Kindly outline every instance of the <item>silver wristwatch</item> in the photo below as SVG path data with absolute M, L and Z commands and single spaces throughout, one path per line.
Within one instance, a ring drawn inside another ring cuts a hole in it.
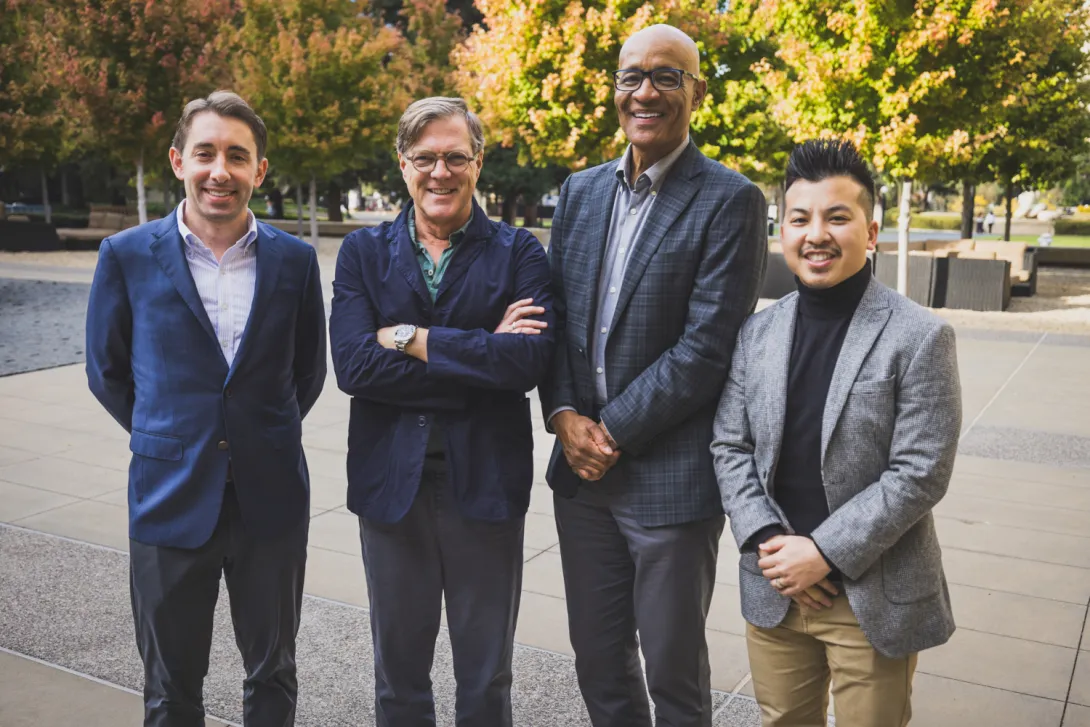
M 404 354 L 406 346 L 410 344 L 414 338 L 417 330 L 416 325 L 402 324 L 396 327 L 394 331 L 393 338 L 396 349 Z

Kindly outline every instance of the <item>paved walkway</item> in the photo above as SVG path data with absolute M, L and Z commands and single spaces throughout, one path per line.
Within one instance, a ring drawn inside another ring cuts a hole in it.
M 1090 337 L 966 330 L 958 330 L 965 413 L 963 437 L 953 484 L 936 515 L 959 628 L 949 645 L 922 654 L 915 686 L 915 725 L 935 727 L 1090 727 L 1090 651 L 1082 653 L 1090 586 Z M 140 668 L 133 643 L 127 593 L 125 483 L 129 456 L 126 436 L 88 394 L 81 365 L 73 365 L 0 378 L 0 726 L 80 725 L 88 727 L 140 724 Z M 313 476 L 312 513 L 304 622 L 300 639 L 300 725 L 373 725 L 371 672 L 365 584 L 355 519 L 345 508 L 344 462 L 349 402 L 330 379 L 322 398 L 304 424 L 304 439 Z M 517 635 L 515 707 L 519 727 L 588 724 L 574 681 L 552 502 L 542 474 L 552 443 L 535 408 L 537 478 L 526 528 L 524 591 Z M 737 589 L 736 548 L 724 539 L 709 630 L 718 727 L 758 724 L 750 684 Z M 228 722 L 240 722 L 241 664 L 221 608 L 207 689 L 209 711 Z M 434 677 L 441 724 L 453 724 L 449 649 L 444 636 L 438 644 Z

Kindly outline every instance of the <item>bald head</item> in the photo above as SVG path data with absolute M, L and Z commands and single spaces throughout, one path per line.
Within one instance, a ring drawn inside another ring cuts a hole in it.
M 696 43 L 682 31 L 672 26 L 660 24 L 640 30 L 627 39 L 620 52 L 618 71 L 628 71 L 631 78 L 637 70 L 643 75 L 639 87 L 633 90 L 631 81 L 621 87 L 627 90 L 615 89 L 614 100 L 620 124 L 631 146 L 634 179 L 656 162 L 684 144 L 687 137 L 692 113 L 701 106 L 707 90 L 707 82 L 699 77 L 699 53 Z
M 620 68 L 629 67 L 624 63 L 626 56 L 643 56 L 649 52 L 668 53 L 679 60 L 679 68 L 695 75 L 699 75 L 699 53 L 696 43 L 685 33 L 676 27 L 664 24 L 656 24 L 638 31 L 628 38 L 622 47 L 620 54 Z

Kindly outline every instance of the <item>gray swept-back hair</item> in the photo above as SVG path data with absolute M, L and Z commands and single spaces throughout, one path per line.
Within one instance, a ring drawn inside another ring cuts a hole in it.
M 218 90 L 206 97 L 193 100 L 186 105 L 178 122 L 172 144 L 179 152 L 184 151 L 186 140 L 194 117 L 198 114 L 210 110 L 223 117 L 239 119 L 248 125 L 252 132 L 255 142 L 258 162 L 264 158 L 267 144 L 267 130 L 263 121 L 244 99 L 230 91 Z
M 433 121 L 454 117 L 464 118 L 470 135 L 473 156 L 478 156 L 484 149 L 484 132 L 480 119 L 468 107 L 464 99 L 449 97 L 430 97 L 416 101 L 409 106 L 399 120 L 396 144 L 397 153 L 403 155 L 417 143 L 427 125 Z

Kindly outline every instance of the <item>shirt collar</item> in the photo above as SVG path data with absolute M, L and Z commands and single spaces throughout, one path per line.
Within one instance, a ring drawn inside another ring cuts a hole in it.
M 633 183 L 629 178 L 629 171 L 632 159 L 632 147 L 630 143 L 617 166 L 616 173 L 617 178 L 633 190 L 646 177 L 651 189 L 658 190 L 661 186 L 668 172 L 687 147 L 689 143 L 689 137 L 687 133 L 685 138 L 678 147 L 665 157 L 656 162 Z
M 418 251 L 424 248 L 418 240 L 416 232 L 414 203 L 410 203 L 407 212 L 407 221 L 409 236 Z M 451 248 L 462 241 L 466 235 L 469 227 L 472 223 L 475 210 L 473 210 L 469 219 L 464 225 L 450 235 L 449 242 Z
M 184 222 L 184 213 L 187 200 L 183 199 L 179 205 L 176 213 L 179 232 L 188 247 L 206 247 L 205 243 L 198 238 Z M 248 228 L 246 234 L 234 244 L 244 250 L 248 248 L 257 238 L 257 230 L 256 219 L 252 211 L 247 209 Z

